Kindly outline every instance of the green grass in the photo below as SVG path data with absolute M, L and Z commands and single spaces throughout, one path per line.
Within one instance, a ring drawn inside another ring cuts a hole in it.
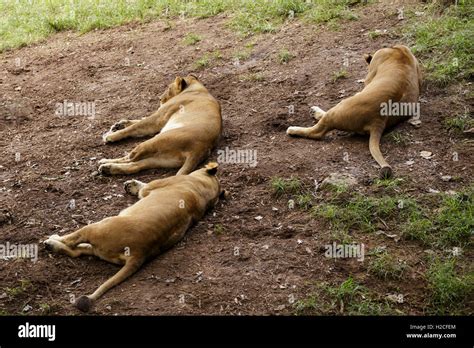
M 390 189 L 394 189 L 399 187 L 404 181 L 404 179 L 400 178 L 389 178 L 383 179 L 377 178 L 376 180 L 375 178 L 374 184 L 378 187 L 382 187 Z
M 278 54 L 278 59 L 279 63 L 284 64 L 288 63 L 291 59 L 292 60 L 295 56 L 286 49 L 281 49 Z
M 296 204 L 297 204 L 299 208 L 306 210 L 310 209 L 312 207 L 313 203 L 313 196 L 309 193 L 303 193 L 305 194 L 300 194 L 296 196 Z
M 413 45 L 412 49 L 415 55 L 423 62 L 427 72 L 426 79 L 438 85 L 443 86 L 459 79 L 471 79 L 474 75 L 474 41 L 471 36 L 474 31 L 474 7 L 467 1 L 459 1 L 458 6 L 451 6 L 441 14 L 433 8 L 425 11 L 425 16 L 421 19 L 417 17 L 411 20 L 411 24 L 405 29 L 404 33 L 406 37 Z
M 305 299 L 296 302 L 295 307 L 296 314 L 320 314 L 327 315 L 336 314 L 359 315 L 374 315 L 393 314 L 393 311 L 385 301 L 379 301 L 374 294 L 365 287 L 356 282 L 352 277 L 350 277 L 340 284 L 335 286 L 324 283 L 318 285 L 315 292 L 311 294 Z
M 248 74 L 243 74 L 241 78 L 242 81 L 260 82 L 263 81 L 265 79 L 264 75 L 261 73 L 246 73 Z
M 311 210 L 311 215 L 315 218 L 321 218 L 327 222 L 331 231 L 340 233 L 352 231 L 373 232 L 380 228 L 384 229 L 388 228 L 391 232 L 401 235 L 404 239 L 420 241 L 425 246 L 443 249 L 456 246 L 462 247 L 471 244 L 472 234 L 474 230 L 474 187 L 469 187 L 454 195 L 441 194 L 435 195 L 421 195 L 416 200 L 403 194 L 375 196 L 368 196 L 357 193 L 335 194 L 331 197 L 326 197 L 325 201 L 315 205 Z M 402 179 L 393 179 L 389 180 L 376 180 L 375 185 L 387 188 L 397 188 Z
M 348 71 L 345 69 L 343 68 L 337 71 L 333 72 L 332 79 L 333 82 L 335 82 L 341 79 L 344 79 L 348 77 Z
M 443 248 L 454 246 L 464 246 L 471 243 L 472 232 L 474 229 L 474 188 L 470 187 L 463 192 L 458 193 L 455 195 L 440 195 L 438 199 L 437 208 L 425 209 L 423 213 L 418 212 L 411 215 L 406 223 L 402 227 L 403 234 L 405 238 L 419 241 L 428 246 Z
M 403 262 L 398 261 L 398 260 L 386 252 L 373 256 L 375 257 L 370 261 L 368 269 L 370 273 L 384 280 L 390 279 L 394 279 L 398 280 L 402 278 L 402 276 L 408 266 Z
M 247 43 L 246 43 L 243 49 L 240 50 L 235 52 L 233 56 L 236 59 L 240 60 L 244 60 L 248 59 L 251 55 L 254 47 L 256 43 L 254 42 L 256 41 L 251 41 Z
M 194 68 L 196 69 L 200 69 L 208 67 L 217 60 L 222 59 L 222 53 L 218 50 L 215 51 L 206 53 L 194 63 Z
M 474 127 L 474 119 L 469 113 L 465 113 L 465 114 L 457 116 L 450 118 L 445 118 L 444 123 L 445 127 L 449 130 L 453 130 L 458 132 L 462 132 L 471 128 Z
M 221 235 L 223 232 L 224 234 L 225 228 L 220 224 L 216 224 L 214 227 L 214 233 L 217 235 Z
M 194 45 L 202 40 L 201 36 L 198 35 L 193 33 L 189 33 L 184 37 L 183 42 L 184 44 L 189 46 Z
M 377 223 L 391 219 L 396 219 L 407 214 L 412 210 L 417 208 L 415 203 L 409 198 L 394 196 L 396 197 L 387 196 L 377 197 L 365 196 L 357 193 L 347 197 L 336 198 L 330 203 L 322 203 L 316 206 L 312 210 L 312 215 L 317 218 L 323 218 L 328 221 L 332 230 L 339 230 L 348 231 L 354 229 L 364 232 L 374 232 L 377 227 Z M 406 203 L 400 207 L 400 200 Z
M 348 232 L 347 230 L 341 229 L 337 229 L 332 231 L 331 230 L 330 239 L 333 243 L 334 242 L 345 245 L 348 244 L 353 244 L 354 242 L 353 238 L 352 237 Z
M 2 16 L 0 23 L 0 52 L 8 49 L 15 48 L 37 42 L 56 32 L 67 30 L 71 30 L 83 33 L 96 29 L 104 29 L 124 24 L 132 21 L 145 22 L 155 19 L 160 19 L 167 21 L 174 18 L 185 17 L 207 18 L 226 12 L 230 18 L 228 25 L 239 34 L 245 36 L 268 32 L 275 32 L 283 22 L 294 17 L 302 17 L 313 23 L 318 23 L 332 21 L 339 19 L 351 19 L 356 18 L 350 7 L 355 1 L 345 0 L 340 0 L 335 3 L 329 0 L 314 0 L 310 2 L 303 0 L 196 0 L 192 1 L 168 0 L 69 0 L 27 1 L 4 0 L 0 2 L 0 12 Z
M 347 20 L 353 20 L 358 19 L 354 12 L 350 10 L 349 6 L 357 3 L 361 3 L 361 1 L 341 0 L 337 1 L 325 0 L 322 1 L 317 1 L 314 5 L 305 15 L 306 19 L 310 22 L 315 23 L 323 23 L 327 22 L 331 23 L 335 21 L 340 19 Z
M 44 315 L 51 314 L 53 310 L 53 308 L 47 303 L 40 303 L 39 306 L 39 308 L 42 314 L 46 314 Z
M 274 194 L 278 197 L 284 194 L 301 194 L 303 187 L 302 182 L 297 178 L 291 178 L 287 179 L 278 177 L 271 178 L 270 184 Z
M 382 36 L 386 35 L 386 33 L 385 33 L 381 30 L 373 30 L 375 31 L 371 31 L 368 33 L 368 37 L 372 40 L 374 40 L 379 37 Z
M 395 144 L 404 146 L 408 145 L 409 141 L 409 140 L 408 136 L 407 136 L 401 132 L 397 131 L 393 131 L 388 134 L 387 137 L 388 138 L 395 143 Z
M 29 289 L 33 286 L 29 280 L 21 279 L 20 281 L 20 285 L 16 287 L 11 288 L 6 286 L 5 291 L 7 295 L 8 295 L 10 299 L 13 299 L 23 294 Z
M 465 306 L 469 296 L 474 292 L 474 273 L 472 272 L 462 276 L 456 272 L 456 263 L 455 259 L 449 259 L 444 261 L 438 260 L 433 261 L 427 273 L 427 277 L 429 285 L 430 295 L 430 302 L 429 311 L 434 314 L 440 315 L 453 314 L 460 314 L 467 309 Z

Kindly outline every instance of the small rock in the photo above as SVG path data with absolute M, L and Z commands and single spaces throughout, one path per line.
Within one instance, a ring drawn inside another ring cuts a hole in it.
M 415 162 L 412 160 L 408 160 L 410 161 L 406 161 L 405 164 L 409 166 L 413 165 Z
M 277 212 L 279 209 L 275 207 L 272 207 L 272 211 L 273 211 Z
M 275 311 L 281 311 L 285 309 L 286 307 L 286 305 L 282 304 L 283 305 L 278 305 L 280 306 L 275 307 Z
M 469 129 L 464 131 L 463 133 L 466 134 L 470 135 L 474 134 L 474 127 Z
M 107 305 L 105 308 L 110 311 L 112 308 L 110 305 Z
M 428 151 L 421 151 L 420 154 L 420 156 L 426 159 L 431 159 L 433 156 L 432 152 Z
M 82 278 L 79 278 L 70 283 L 70 285 L 74 285 L 80 282 L 81 282 Z
M 430 193 L 435 193 L 436 194 L 440 192 L 440 191 L 435 189 L 429 188 L 428 191 Z
M 23 308 L 23 312 L 27 312 L 31 310 L 32 308 L 32 306 L 28 305 L 27 305 Z
M 408 120 L 408 123 L 415 127 L 415 128 L 419 128 L 421 126 L 421 122 L 422 123 L 420 119 L 416 118 L 411 118 L 412 119 Z
M 452 180 L 452 177 L 448 175 L 443 175 L 445 176 L 441 176 L 441 179 L 446 182 L 448 182 Z
M 338 187 L 344 186 L 349 188 L 350 187 L 354 186 L 357 184 L 357 180 L 353 175 L 346 173 L 339 173 L 335 172 L 337 173 L 332 173 L 321 182 L 320 188 L 323 189 L 329 186 L 329 187 L 333 186 Z
M 403 294 L 389 294 L 385 297 L 389 300 L 395 303 L 404 303 L 404 298 Z
M 256 216 L 254 219 L 258 221 L 262 220 L 264 218 L 261 216 Z
M 298 244 L 302 244 L 303 242 L 303 240 L 299 239 L 297 241 Z
M 461 256 L 462 252 L 462 249 L 459 247 L 453 247 L 450 251 L 449 249 L 449 253 L 454 256 Z

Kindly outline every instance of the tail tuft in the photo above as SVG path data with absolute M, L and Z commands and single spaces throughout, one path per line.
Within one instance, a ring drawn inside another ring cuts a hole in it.
M 393 175 L 393 174 L 392 170 L 390 166 L 384 166 L 386 167 L 382 167 L 380 171 L 380 178 L 383 179 L 388 179 L 392 177 Z
M 92 301 L 86 296 L 82 296 L 76 300 L 75 306 L 80 310 L 83 312 L 89 312 L 92 306 Z

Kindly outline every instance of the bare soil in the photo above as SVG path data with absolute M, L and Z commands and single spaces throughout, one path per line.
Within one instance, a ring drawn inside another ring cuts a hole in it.
M 401 281 L 382 281 L 367 272 L 367 263 L 354 260 L 333 260 L 325 258 L 323 244 L 333 243 L 326 223 L 309 215 L 306 211 L 288 208 L 288 197 L 275 198 L 269 185 L 271 176 L 298 177 L 308 186 L 334 172 L 349 172 L 359 180 L 358 191 L 370 193 L 377 189 L 368 183 L 378 176 L 378 169 L 368 150 L 368 138 L 335 131 L 319 142 L 288 137 L 284 132 L 289 125 L 313 125 L 309 108 L 314 105 L 327 109 L 361 89 L 367 67 L 362 55 L 396 43 L 406 43 L 396 34 L 404 22 L 397 19 L 396 4 L 386 2 L 358 8 L 359 20 L 340 22 L 339 32 L 324 25 L 312 25 L 297 21 L 288 22 L 277 33 L 241 38 L 227 27 L 225 15 L 202 20 L 190 19 L 176 20 L 171 27 L 160 21 L 125 26 L 81 35 L 69 32 L 60 33 L 39 44 L 0 54 L 1 165 L 0 170 L 1 209 L 12 216 L 0 224 L 0 241 L 14 243 L 39 243 L 53 233 L 63 234 L 116 213 L 136 201 L 124 192 L 122 184 L 131 177 L 96 177 L 97 159 L 119 157 L 141 140 L 132 140 L 104 146 L 101 136 L 113 123 L 123 118 L 140 118 L 148 115 L 160 105 L 158 97 L 175 76 L 194 72 L 222 104 L 225 131 L 217 148 L 249 149 L 258 151 L 258 165 L 222 164 L 219 173 L 223 187 L 231 193 L 229 199 L 221 202 L 174 248 L 150 262 L 129 280 L 113 289 L 97 302 L 93 312 L 100 315 L 229 314 L 294 314 L 292 299 L 305 299 L 315 284 L 322 281 L 338 284 L 350 276 L 382 297 L 391 292 L 404 293 L 406 302 L 394 306 L 406 314 L 423 314 L 426 292 L 424 248 L 415 242 L 395 241 L 382 235 L 355 233 L 354 238 L 372 248 L 383 245 L 410 265 L 410 270 Z M 469 104 L 464 85 L 460 84 L 444 89 L 428 86 L 421 98 L 421 128 L 403 124 L 395 128 L 409 138 L 409 145 L 397 144 L 385 136 L 381 147 L 397 176 L 404 178 L 411 194 L 426 193 L 429 188 L 443 191 L 460 189 L 471 182 L 473 151 L 462 137 L 449 132 L 442 123 L 445 117 L 463 113 Z M 60 255 L 50 255 L 40 244 L 39 261 L 13 260 L 0 262 L 0 297 L 6 288 L 18 287 L 22 278 L 32 283 L 24 293 L 0 299 L 0 311 L 11 314 L 21 313 L 26 305 L 32 306 L 26 314 L 44 314 L 40 305 L 49 304 L 50 314 L 77 315 L 78 311 L 69 302 L 70 295 L 89 294 L 119 268 L 92 257 L 73 259 Z M 62 117 L 55 115 L 56 104 L 65 101 L 96 102 L 96 117 Z M 131 176 L 144 182 L 172 175 L 175 171 L 152 170 Z M 222 57 L 214 59 L 207 68 L 196 68 L 195 63 L 204 53 L 219 50 Z M 236 63 L 234 56 L 251 40 L 256 43 L 249 58 Z M 190 32 L 202 35 L 202 41 L 192 46 L 183 45 L 182 39 Z M 286 64 L 278 62 L 278 52 L 284 47 L 296 56 Z M 348 77 L 333 82 L 334 73 L 344 67 L 345 58 L 349 60 Z M 388 33 L 373 40 L 368 37 L 368 31 L 388 29 Z M 460 181 L 442 182 L 440 175 L 460 176 Z M 423 150 L 434 152 L 431 160 L 422 159 L 418 153 Z M 67 207 L 74 198 L 76 208 Z M 455 151 L 460 161 L 451 160 Z M 217 149 L 210 158 L 217 159 Z M 415 160 L 411 167 L 404 162 Z

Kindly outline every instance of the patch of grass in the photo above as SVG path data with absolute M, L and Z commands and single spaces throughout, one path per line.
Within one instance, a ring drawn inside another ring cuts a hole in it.
M 205 68 L 208 67 L 214 62 L 219 59 L 222 59 L 222 53 L 218 50 L 215 51 L 210 53 L 205 54 L 194 63 L 194 68 L 199 69 Z
M 52 311 L 52 307 L 47 303 L 40 303 L 39 306 L 39 308 L 43 315 L 44 314 L 50 314 Z
M 295 57 L 295 56 L 286 49 L 281 49 L 278 54 L 278 59 L 279 63 L 284 64 L 288 63 L 289 61 Z
M 412 23 L 405 30 L 405 36 L 413 45 L 412 49 L 414 53 L 423 62 L 427 72 L 426 79 L 440 86 L 444 86 L 458 79 L 464 79 L 468 80 L 474 76 L 474 40 L 472 40 L 472 32 L 474 32 L 474 11 L 472 5 L 467 1 L 460 1 L 456 6 L 452 5 L 441 14 L 435 8 L 425 11 L 425 15 L 420 21 L 420 17 L 412 19 Z
M 348 232 L 348 231 L 341 229 L 337 230 L 332 231 L 330 236 L 332 241 L 341 244 L 345 245 L 348 244 L 353 244 L 354 241 L 352 237 Z
M 393 189 L 398 187 L 405 181 L 401 178 L 391 178 L 383 179 L 377 178 L 374 182 L 376 186 L 391 189 Z
M 216 224 L 214 227 L 214 233 L 217 235 L 221 235 L 225 231 L 224 227 L 220 224 Z
M 206 54 L 200 58 L 195 62 L 195 66 L 197 69 L 202 68 L 208 67 L 210 63 L 211 59 L 210 61 L 209 55 Z
M 444 123 L 445 127 L 449 130 L 453 130 L 459 132 L 463 132 L 463 131 L 471 128 L 474 127 L 474 119 L 470 114 L 466 113 L 465 114 L 450 118 L 445 118 Z
M 172 18 L 185 17 L 207 18 L 226 12 L 231 18 L 228 25 L 240 34 L 245 36 L 258 33 L 275 32 L 284 21 L 297 17 L 303 17 L 312 22 L 333 22 L 338 19 L 352 19 L 356 17 L 350 9 L 354 1 L 344 0 L 335 2 L 328 0 L 314 0 L 309 2 L 305 0 L 280 0 L 276 1 L 260 0 L 195 0 L 191 1 L 171 0 L 135 0 L 131 1 L 123 0 L 65 0 L 29 1 L 5 0 L 0 2 L 0 12 L 4 15 L 0 24 L 0 52 L 6 49 L 19 47 L 39 41 L 58 31 L 73 30 L 84 33 L 96 29 L 108 28 L 134 21 L 145 22 L 158 18 L 167 21 Z
M 324 189 L 328 188 L 329 190 L 337 195 L 339 195 L 347 192 L 349 188 L 348 184 L 347 183 L 339 182 L 333 182 L 331 183 L 326 185 Z
M 381 30 L 373 30 L 375 31 L 371 31 L 368 33 L 368 37 L 372 40 L 374 40 L 379 37 L 382 36 L 386 35 L 386 32 L 385 32 Z
M 415 200 L 404 195 L 367 196 L 357 193 L 338 195 L 336 194 L 315 205 L 311 210 L 311 215 L 316 218 L 322 218 L 328 222 L 331 231 L 350 231 L 373 232 L 380 228 L 384 229 L 388 227 L 391 231 L 402 235 L 405 239 L 416 240 L 427 246 L 442 249 L 455 246 L 463 247 L 472 243 L 471 237 L 474 230 L 474 186 L 465 189 L 455 195 L 441 194 L 435 196 L 431 195 L 422 195 Z M 396 188 L 402 181 L 398 179 L 390 180 L 377 180 L 375 184 L 388 188 Z
M 329 221 L 331 229 L 347 231 L 351 229 L 357 229 L 366 232 L 372 232 L 376 230 L 377 223 L 388 219 L 392 219 L 406 214 L 411 210 L 417 207 L 413 204 L 399 205 L 400 200 L 412 203 L 411 199 L 400 197 L 383 196 L 379 198 L 364 196 L 360 194 L 353 194 L 350 198 L 338 199 L 331 203 L 323 203 L 317 206 L 312 209 L 312 215 L 316 217 L 321 217 Z
M 390 279 L 395 279 L 400 280 L 407 267 L 406 263 L 401 262 L 386 252 L 379 254 L 376 257 L 370 261 L 368 268 L 369 272 L 380 278 L 385 280 Z
M 33 286 L 29 280 L 21 279 L 20 281 L 20 285 L 12 288 L 8 287 L 5 288 L 5 291 L 10 298 L 13 299 L 21 295 Z
M 464 276 L 460 276 L 455 269 L 456 263 L 454 259 L 444 260 L 446 261 L 436 260 L 433 261 L 427 273 L 427 277 L 429 285 L 430 295 L 430 311 L 437 315 L 456 314 L 461 313 L 465 308 L 465 304 L 469 295 L 474 292 L 474 275 L 472 272 Z
M 306 210 L 310 209 L 312 207 L 313 203 L 313 197 L 312 195 L 308 193 L 303 193 L 305 194 L 301 194 L 297 195 L 296 200 L 296 204 L 297 204 L 299 208 Z
M 309 21 L 313 23 L 318 23 L 333 22 L 340 19 L 347 20 L 354 20 L 358 18 L 355 13 L 350 10 L 350 6 L 362 1 L 340 0 L 342 1 L 321 0 L 317 1 L 305 15 L 305 18 Z
M 263 74 L 261 73 L 250 73 L 242 75 L 242 81 L 260 82 L 264 80 L 265 79 Z
M 399 132 L 393 131 L 395 132 L 390 132 L 387 136 L 389 139 L 398 145 L 402 145 L 404 146 L 408 145 L 409 141 L 409 140 L 408 136 L 407 136 L 401 132 Z
M 233 11 L 233 17 L 228 25 L 242 35 L 246 36 L 258 33 L 264 33 L 275 32 L 281 24 L 292 16 L 297 17 L 312 7 L 312 4 L 302 0 L 281 0 L 275 1 L 256 0 L 252 1 L 234 1 Z
M 275 195 L 278 197 L 284 194 L 301 194 L 303 186 L 301 182 L 298 178 L 291 178 L 287 179 L 278 177 L 272 177 L 270 184 Z
M 444 248 L 452 246 L 463 246 L 470 243 L 470 239 L 474 228 L 474 187 L 470 188 L 455 195 L 439 195 L 438 209 L 427 209 L 421 214 L 413 214 L 403 226 L 402 229 L 404 237 L 408 239 L 419 240 L 424 244 L 434 247 Z
M 403 234 L 404 238 L 411 240 L 416 240 L 421 242 L 426 245 L 430 245 L 433 239 L 430 235 L 430 231 L 433 230 L 433 224 L 431 220 L 425 217 L 421 217 L 417 215 L 411 218 L 410 218 L 409 222 L 404 225 L 403 230 Z
M 348 77 L 348 73 L 346 69 L 342 68 L 340 70 L 333 72 L 332 81 L 335 82 L 339 80 L 340 79 L 344 79 Z
M 331 314 L 366 315 L 374 315 L 393 314 L 393 311 L 385 301 L 378 301 L 372 293 L 366 288 L 357 283 L 351 276 L 349 278 L 336 287 L 325 283 L 321 284 L 317 287 L 316 292 L 305 299 L 296 302 L 295 309 L 297 314 L 322 314 L 326 315 Z
M 198 35 L 193 33 L 189 33 L 184 37 L 183 42 L 184 44 L 190 46 L 190 45 L 194 45 L 202 40 L 201 36 Z
M 256 43 L 254 42 L 256 41 L 250 41 L 245 44 L 244 48 L 234 53 L 233 57 L 239 60 L 244 60 L 248 59 L 251 55 L 254 47 Z

